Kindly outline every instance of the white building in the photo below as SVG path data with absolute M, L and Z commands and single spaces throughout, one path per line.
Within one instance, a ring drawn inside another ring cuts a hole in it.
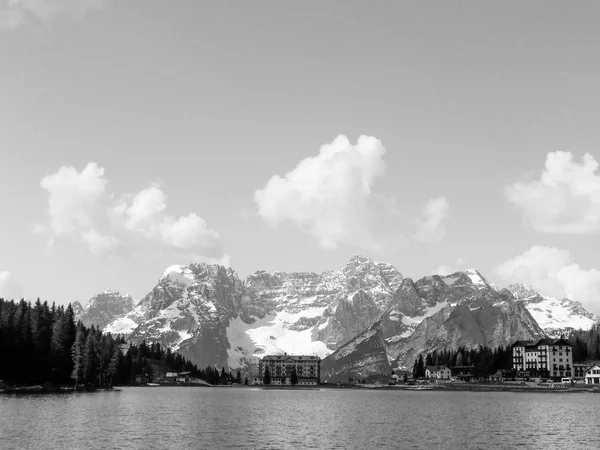
M 585 379 L 585 383 L 588 384 L 596 385 L 600 385 L 600 365 L 598 364 L 594 364 L 586 370 Z
M 321 360 L 318 356 L 306 355 L 289 355 L 284 353 L 283 355 L 266 355 L 259 363 L 259 377 L 264 378 L 267 367 L 269 371 L 271 385 L 291 385 L 292 376 L 295 369 L 297 380 L 297 385 L 302 386 L 318 385 L 320 381 L 320 364 Z
M 548 378 L 558 380 L 564 377 L 573 377 L 572 344 L 564 339 L 542 339 L 536 342 L 534 341 L 517 341 L 512 345 L 513 353 L 513 367 L 517 372 L 517 376 L 526 377 L 533 377 Z
M 448 367 L 444 366 L 427 366 L 425 372 L 425 378 L 442 379 L 451 379 L 451 371 Z

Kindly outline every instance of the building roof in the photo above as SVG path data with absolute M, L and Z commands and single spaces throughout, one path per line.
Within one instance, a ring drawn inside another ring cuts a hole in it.
M 528 348 L 537 347 L 541 345 L 560 345 L 573 346 L 570 342 L 563 338 L 555 339 L 548 338 L 544 338 L 537 341 L 517 340 L 511 347 L 523 347 Z
M 511 346 L 514 347 L 525 347 L 530 346 L 534 344 L 534 341 L 522 340 L 518 340 Z
M 440 366 L 428 366 L 427 365 L 426 370 L 432 371 L 449 370 L 446 366 L 442 365 Z
M 592 364 L 591 366 L 587 367 L 585 371 L 586 373 L 586 374 L 591 370 L 595 368 L 600 368 L 600 364 Z
M 321 359 L 317 356 L 313 355 L 292 355 L 285 354 L 281 355 L 267 355 L 262 358 L 263 362 L 265 360 L 282 360 L 280 361 L 289 360 L 309 360 L 316 361 Z

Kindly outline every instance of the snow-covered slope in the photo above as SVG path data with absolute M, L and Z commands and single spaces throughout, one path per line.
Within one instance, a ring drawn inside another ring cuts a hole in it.
M 187 266 L 170 266 L 161 276 L 156 287 L 130 312 L 109 324 L 104 330 L 116 333 L 125 333 L 131 341 L 157 341 L 172 348 L 202 367 L 210 363 L 232 368 L 251 367 L 261 355 L 281 352 L 315 354 L 323 358 L 371 325 L 386 311 L 403 279 L 402 275 L 391 265 L 356 255 L 342 269 L 321 273 L 290 273 L 257 271 L 242 282 L 233 270 L 216 265 L 194 264 Z
M 574 329 L 589 329 L 595 324 L 600 323 L 600 318 L 594 314 L 587 311 L 580 302 L 572 300 L 566 298 L 560 299 L 543 295 L 535 291 L 530 285 L 524 284 L 512 284 L 506 289 L 519 301 L 523 303 L 547 335 L 553 337 L 558 337 Z

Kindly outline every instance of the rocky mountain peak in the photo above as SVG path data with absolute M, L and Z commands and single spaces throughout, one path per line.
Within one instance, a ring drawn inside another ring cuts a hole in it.
M 106 290 L 92 297 L 82 309 L 78 317 L 82 322 L 86 326 L 94 325 L 103 328 L 115 319 L 124 315 L 131 311 L 135 307 L 136 301 L 128 294 L 122 294 L 116 290 Z
M 516 299 L 524 299 L 536 297 L 541 297 L 541 295 L 532 288 L 532 286 L 526 283 L 520 283 L 516 284 L 510 284 L 507 288 L 512 294 Z

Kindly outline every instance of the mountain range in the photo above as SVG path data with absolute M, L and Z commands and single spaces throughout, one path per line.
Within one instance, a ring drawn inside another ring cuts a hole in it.
M 417 354 L 443 348 L 509 345 L 515 340 L 554 336 L 574 328 L 587 328 L 600 321 L 579 303 L 568 299 L 559 300 L 541 295 L 527 285 L 512 285 L 501 291 L 474 269 L 443 276 L 433 275 L 415 281 L 405 277 L 392 265 L 356 255 L 343 268 L 318 274 L 310 272 L 273 272 L 258 271 L 242 280 L 231 268 L 203 263 L 168 267 L 149 293 L 136 304 L 132 298 L 117 291 L 106 291 L 93 297 L 85 307 L 74 305 L 75 312 L 86 325 L 95 324 L 107 332 L 123 334 L 132 342 L 157 342 L 179 352 L 199 366 L 214 365 L 251 372 L 261 356 L 274 353 L 314 354 L 324 358 L 321 371 L 323 381 L 335 381 L 352 376 L 361 378 L 388 373 L 392 368 L 411 367 Z

